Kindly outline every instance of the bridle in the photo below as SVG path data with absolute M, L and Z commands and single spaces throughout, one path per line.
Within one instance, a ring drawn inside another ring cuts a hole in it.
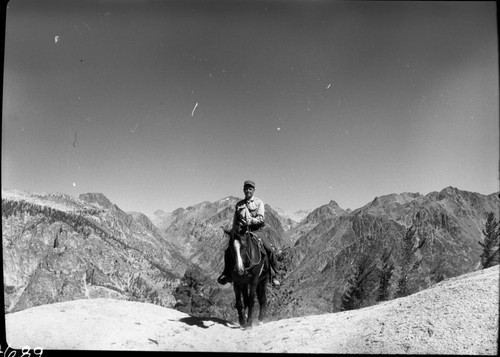
M 244 234 L 245 236 L 245 245 L 242 244 L 242 246 L 245 246 L 246 250 L 246 252 L 245 252 L 249 262 L 250 262 L 250 267 L 244 269 L 247 270 L 261 263 L 262 258 L 262 254 L 260 252 L 260 238 L 257 238 L 256 235 L 251 232 L 247 230 Z M 249 239 L 254 240 L 255 244 L 257 245 L 258 253 L 258 261 L 254 262 L 253 260 L 252 262 L 251 254 L 249 254 Z

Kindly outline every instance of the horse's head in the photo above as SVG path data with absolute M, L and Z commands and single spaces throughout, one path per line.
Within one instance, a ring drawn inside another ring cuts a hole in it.
M 240 236 L 240 251 L 245 267 L 250 267 L 248 266 L 254 265 L 260 262 L 260 253 L 258 241 L 252 233 L 249 232 Z

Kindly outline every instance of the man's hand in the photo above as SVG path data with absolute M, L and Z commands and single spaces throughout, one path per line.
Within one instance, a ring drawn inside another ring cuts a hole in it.
M 253 217 L 249 217 L 246 219 L 242 219 L 242 225 L 245 226 L 249 226 L 253 224 L 255 220 L 254 219 Z

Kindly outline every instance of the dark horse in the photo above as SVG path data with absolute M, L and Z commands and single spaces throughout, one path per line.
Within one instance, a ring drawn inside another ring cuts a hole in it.
M 241 238 L 232 240 L 231 249 L 231 256 L 235 267 L 232 273 L 233 285 L 236 301 L 236 308 L 238 312 L 239 323 L 243 328 L 248 329 L 252 327 L 252 317 L 255 300 L 255 295 L 257 295 L 260 309 L 258 318 L 261 323 L 266 316 L 267 304 L 266 290 L 269 277 L 269 261 L 262 243 L 258 237 L 252 231 L 238 236 Z M 244 309 L 248 309 L 246 317 Z

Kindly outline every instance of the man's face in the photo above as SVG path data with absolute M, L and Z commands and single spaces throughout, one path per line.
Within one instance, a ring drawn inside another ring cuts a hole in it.
M 250 185 L 245 185 L 243 189 L 244 195 L 245 193 L 245 198 L 248 199 L 252 198 L 253 194 L 254 194 L 255 188 Z

